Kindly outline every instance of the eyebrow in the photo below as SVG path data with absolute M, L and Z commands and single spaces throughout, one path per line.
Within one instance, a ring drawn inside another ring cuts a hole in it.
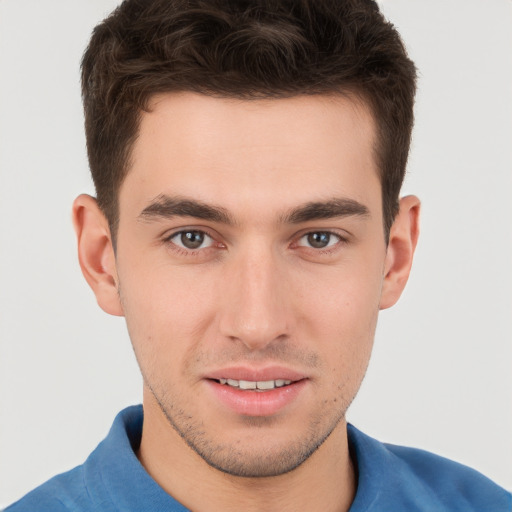
M 185 216 L 222 223 L 230 225 L 234 225 L 235 221 L 226 209 L 218 206 L 210 205 L 200 201 L 181 197 L 173 197 L 165 195 L 159 195 L 152 203 L 142 210 L 138 217 L 142 220 L 147 221 L 160 218 L 172 218 L 178 216 Z
M 334 198 L 326 201 L 310 202 L 293 209 L 286 213 L 282 219 L 284 223 L 296 224 L 314 220 L 329 219 L 351 216 L 370 217 L 370 212 L 368 208 L 360 202 L 347 198 Z
M 191 217 L 235 226 L 236 221 L 228 211 L 222 207 L 205 203 L 194 199 L 179 197 L 174 197 L 163 194 L 156 197 L 138 216 L 139 220 L 148 221 L 161 218 L 166 219 L 177 217 Z M 346 198 L 334 198 L 326 201 L 310 202 L 290 210 L 280 217 L 280 222 L 287 224 L 297 224 L 315 220 L 327 219 L 354 216 L 367 217 L 371 214 L 366 206 L 352 199 Z

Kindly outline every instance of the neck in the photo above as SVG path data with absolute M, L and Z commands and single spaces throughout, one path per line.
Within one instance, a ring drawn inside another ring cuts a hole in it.
M 156 482 L 169 494 L 186 507 L 197 512 L 231 512 L 243 510 L 249 512 L 283 512 L 301 510 L 316 510 L 328 512 L 348 511 L 355 495 L 356 483 L 355 473 L 349 454 L 346 423 L 341 421 L 324 443 L 300 466 L 285 474 L 271 477 L 251 478 L 232 476 L 211 467 L 185 443 L 169 424 L 167 420 L 156 404 L 148 404 L 145 399 L 144 410 L 144 424 L 140 448 L 137 455 L 141 463 Z

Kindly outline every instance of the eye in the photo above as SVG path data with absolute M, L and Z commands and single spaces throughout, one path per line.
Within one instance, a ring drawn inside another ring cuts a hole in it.
M 206 248 L 212 246 L 215 241 L 208 235 L 205 232 L 197 230 L 185 230 L 174 234 L 168 239 L 173 243 L 179 247 L 190 250 L 194 250 Z
M 334 245 L 341 241 L 341 237 L 331 232 L 317 231 L 319 232 L 311 232 L 304 235 L 299 239 L 298 245 L 303 246 L 310 247 L 316 249 L 323 249 Z

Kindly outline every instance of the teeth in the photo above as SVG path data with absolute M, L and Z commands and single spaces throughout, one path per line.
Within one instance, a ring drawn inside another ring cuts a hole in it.
M 244 390 L 255 389 L 257 388 L 257 382 L 251 381 L 240 380 L 239 383 L 239 388 Z
M 271 381 L 266 381 L 256 382 L 256 385 L 257 389 L 263 390 L 274 389 L 275 387 L 275 381 Z
M 291 380 L 280 379 L 265 381 L 252 381 L 228 379 L 221 378 L 219 380 L 220 384 L 227 385 L 238 388 L 244 390 L 269 390 L 285 386 L 291 384 Z

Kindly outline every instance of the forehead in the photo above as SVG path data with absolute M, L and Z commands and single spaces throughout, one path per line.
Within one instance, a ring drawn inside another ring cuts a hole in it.
M 273 197 L 285 207 L 294 207 L 293 203 L 324 199 L 334 196 L 346 196 L 362 202 L 370 191 L 380 197 L 380 186 L 374 155 L 375 128 L 372 116 L 363 102 L 344 96 L 300 96 L 283 99 L 244 100 L 228 98 L 216 98 L 193 93 L 170 93 L 155 96 L 141 118 L 139 134 L 133 148 L 130 169 L 120 191 L 120 207 L 126 194 L 138 201 L 138 205 L 130 204 L 140 209 L 159 194 L 182 195 L 209 202 L 226 202 L 227 208 L 243 205 L 245 201 L 268 205 Z

